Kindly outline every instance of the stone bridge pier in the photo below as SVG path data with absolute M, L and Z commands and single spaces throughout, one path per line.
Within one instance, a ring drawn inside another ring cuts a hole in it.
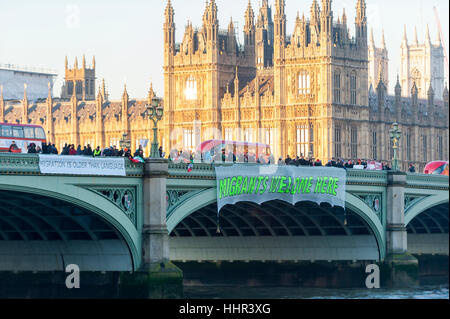
M 407 253 L 407 231 L 405 223 L 405 188 L 407 184 L 407 173 L 396 171 L 389 171 L 387 178 L 387 194 L 386 203 L 387 207 L 386 218 L 386 257 L 381 271 L 383 280 L 388 286 L 403 286 L 410 287 L 418 284 L 418 260 L 413 256 Z
M 179 297 L 182 293 L 182 284 L 183 276 L 182 271 L 169 260 L 169 236 L 166 221 L 167 202 L 166 195 L 166 182 L 168 175 L 168 159 L 146 159 L 144 166 L 143 187 L 143 217 L 142 240 L 142 259 L 140 268 L 132 274 L 122 273 L 120 279 L 120 295 L 125 297 L 150 298 L 156 298 Z

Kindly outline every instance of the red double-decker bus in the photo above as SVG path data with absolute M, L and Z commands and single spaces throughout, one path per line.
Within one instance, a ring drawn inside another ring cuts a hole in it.
M 0 152 L 9 152 L 10 147 L 14 141 L 17 146 L 19 148 L 11 151 L 17 153 L 28 153 L 28 146 L 32 143 L 42 148 L 42 143 L 46 141 L 46 137 L 44 129 L 41 126 L 35 125 L 15 124 L 5 123 L 0 123 Z
M 442 175 L 449 176 L 449 162 L 447 161 L 434 161 L 427 164 L 424 169 L 424 174 L 438 175 Z

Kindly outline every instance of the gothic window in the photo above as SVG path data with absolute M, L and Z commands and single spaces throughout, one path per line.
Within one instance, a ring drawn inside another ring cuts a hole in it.
M 244 131 L 244 141 L 247 142 L 253 142 L 253 128 L 246 128 Z
M 91 80 L 90 83 L 90 95 L 94 95 L 95 97 L 95 90 L 94 86 L 95 88 L 94 80 Z
M 68 96 L 72 96 L 73 94 L 74 87 L 74 83 L 72 81 L 68 81 L 67 84 L 67 92 Z
M 90 92 L 89 79 L 86 79 L 85 82 L 85 94 L 87 95 L 91 94 Z
M 309 152 L 313 150 L 309 148 L 313 144 L 310 144 L 311 140 L 310 135 L 311 129 L 306 125 L 299 125 L 296 130 L 297 144 L 297 155 L 302 156 L 309 157 Z
M 267 144 L 271 146 L 272 148 L 274 145 L 274 129 L 272 128 L 266 128 L 265 131 L 265 144 Z
M 374 131 L 372 133 L 372 159 L 375 160 L 377 159 L 377 133 L 378 132 Z
M 444 156 L 443 155 L 443 138 L 442 136 L 438 136 L 438 154 L 439 160 L 443 160 Z
M 76 93 L 77 95 L 81 95 L 82 93 L 82 81 L 76 81 Z
M 351 157 L 356 160 L 358 156 L 358 138 L 357 129 L 356 127 L 352 127 L 351 130 Z
M 335 104 L 336 103 L 340 103 L 341 101 L 341 94 L 340 90 L 341 84 L 341 78 L 340 73 L 339 71 L 335 71 L 334 76 L 334 93 L 333 95 Z
M 421 74 L 419 70 L 415 68 L 411 73 L 411 75 L 412 83 L 416 83 L 417 89 L 418 87 L 418 91 L 421 92 Z
M 356 105 L 357 101 L 356 100 L 357 89 L 356 75 L 357 74 L 353 73 L 350 76 L 350 104 L 352 105 Z
M 185 96 L 186 100 L 196 100 L 197 98 L 197 83 L 196 79 L 192 76 L 191 76 L 187 79 L 186 83 L 185 92 Z
M 310 94 L 310 76 L 308 72 L 304 71 L 303 71 L 299 73 L 298 80 L 298 94 L 301 95 Z
M 335 156 L 336 158 L 340 158 L 341 156 L 341 128 L 339 127 L 335 127 L 334 141 L 335 143 Z
M 194 134 L 192 129 L 184 129 L 183 134 L 183 149 L 186 150 L 193 150 L 194 148 Z
M 428 158 L 427 160 L 427 154 L 428 150 L 427 145 L 427 137 L 428 136 L 424 135 L 422 137 L 422 150 L 423 162 L 427 162 Z
M 408 132 L 405 137 L 406 141 L 406 159 L 409 160 L 411 159 L 411 134 Z
M 233 135 L 232 128 L 225 128 L 225 140 L 230 141 L 234 140 L 233 139 Z
M 110 138 L 110 142 L 109 145 L 112 146 L 116 146 L 118 149 L 120 146 L 119 144 L 120 138 Z

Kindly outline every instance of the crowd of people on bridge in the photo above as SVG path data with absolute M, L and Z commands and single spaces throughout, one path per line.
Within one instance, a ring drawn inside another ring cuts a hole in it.
M 305 158 L 302 154 L 291 158 L 289 155 L 285 158 L 280 157 L 276 163 L 273 154 L 264 154 L 259 156 L 249 153 L 236 154 L 231 151 L 227 153 L 223 148 L 222 152 L 218 152 L 213 156 L 208 152 L 203 154 L 196 152 L 186 150 L 182 150 L 173 149 L 170 153 L 168 158 L 173 162 L 180 163 L 225 163 L 253 163 L 271 165 L 277 164 L 278 165 L 304 166 L 317 167 L 334 167 L 348 169 L 358 168 L 363 169 L 367 169 L 368 163 L 373 162 L 364 159 L 350 160 L 338 159 L 334 158 L 325 164 L 319 159 Z M 381 162 L 381 170 L 392 170 L 389 164 L 385 162 Z M 415 171 L 413 164 L 409 164 L 408 172 L 414 173 Z
M 320 167 L 334 167 L 348 169 L 358 168 L 363 169 L 367 169 L 369 161 L 362 159 L 352 160 L 336 159 L 334 158 L 325 164 L 319 159 L 306 158 L 302 155 L 293 157 L 288 156 L 283 159 L 281 156 L 276 163 L 273 154 L 262 154 L 258 156 L 254 154 L 246 152 L 237 154 L 231 151 L 226 153 L 225 149 L 213 155 L 209 152 L 203 153 L 186 150 L 182 150 L 173 149 L 168 156 L 169 161 L 180 163 L 243 163 L 254 163 L 266 165 L 282 165 Z M 124 157 L 132 159 L 135 158 L 144 159 L 144 150 L 141 144 L 133 154 L 127 147 L 118 149 L 115 145 L 103 149 L 98 146 L 94 149 L 88 144 L 82 147 L 80 144 L 76 149 L 74 144 L 65 144 L 60 154 L 55 145 L 50 143 L 42 143 L 42 147 L 32 142 L 28 147 L 28 153 L 64 155 L 74 156 L 111 157 Z M 9 152 L 17 152 L 18 147 L 14 140 L 9 148 Z M 381 170 L 392 170 L 387 162 L 381 162 Z M 414 165 L 409 163 L 408 171 L 412 173 L 416 172 Z M 159 147 L 159 153 L 160 157 L 164 158 L 165 154 L 162 147 Z
M 144 150 L 141 144 L 133 154 L 129 148 L 117 148 L 116 146 L 112 146 L 102 149 L 98 145 L 95 149 L 88 144 L 82 147 L 80 144 L 76 149 L 74 144 L 65 144 L 60 154 L 55 144 L 43 142 L 41 147 L 31 142 L 27 147 L 27 153 L 32 154 L 47 154 L 75 156 L 109 157 L 124 157 L 132 159 L 135 158 L 144 158 Z M 14 153 L 21 152 L 15 141 L 12 142 L 9 148 L 9 152 Z M 161 156 L 163 155 L 161 146 L 160 151 Z

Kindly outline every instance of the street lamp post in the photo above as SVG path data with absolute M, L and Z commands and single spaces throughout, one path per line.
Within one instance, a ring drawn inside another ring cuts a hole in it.
M 398 165 L 398 155 L 399 141 L 401 137 L 401 132 L 398 127 L 398 126 L 397 122 L 392 125 L 392 129 L 388 132 L 390 133 L 390 138 L 392 142 L 394 154 L 392 161 L 392 169 L 393 171 L 397 171 L 399 170 Z
M 163 109 L 160 105 L 160 99 L 156 97 L 154 97 L 153 96 L 151 105 L 146 105 L 146 113 L 150 120 L 152 120 L 154 125 L 153 128 L 153 141 L 151 145 L 151 149 L 150 158 L 160 158 L 159 150 L 158 150 L 157 127 L 157 123 L 162 119 L 163 115 Z
M 127 139 L 128 136 L 125 132 L 122 136 L 122 138 L 119 142 L 119 144 L 122 149 L 125 148 L 130 149 L 131 147 L 131 140 Z

